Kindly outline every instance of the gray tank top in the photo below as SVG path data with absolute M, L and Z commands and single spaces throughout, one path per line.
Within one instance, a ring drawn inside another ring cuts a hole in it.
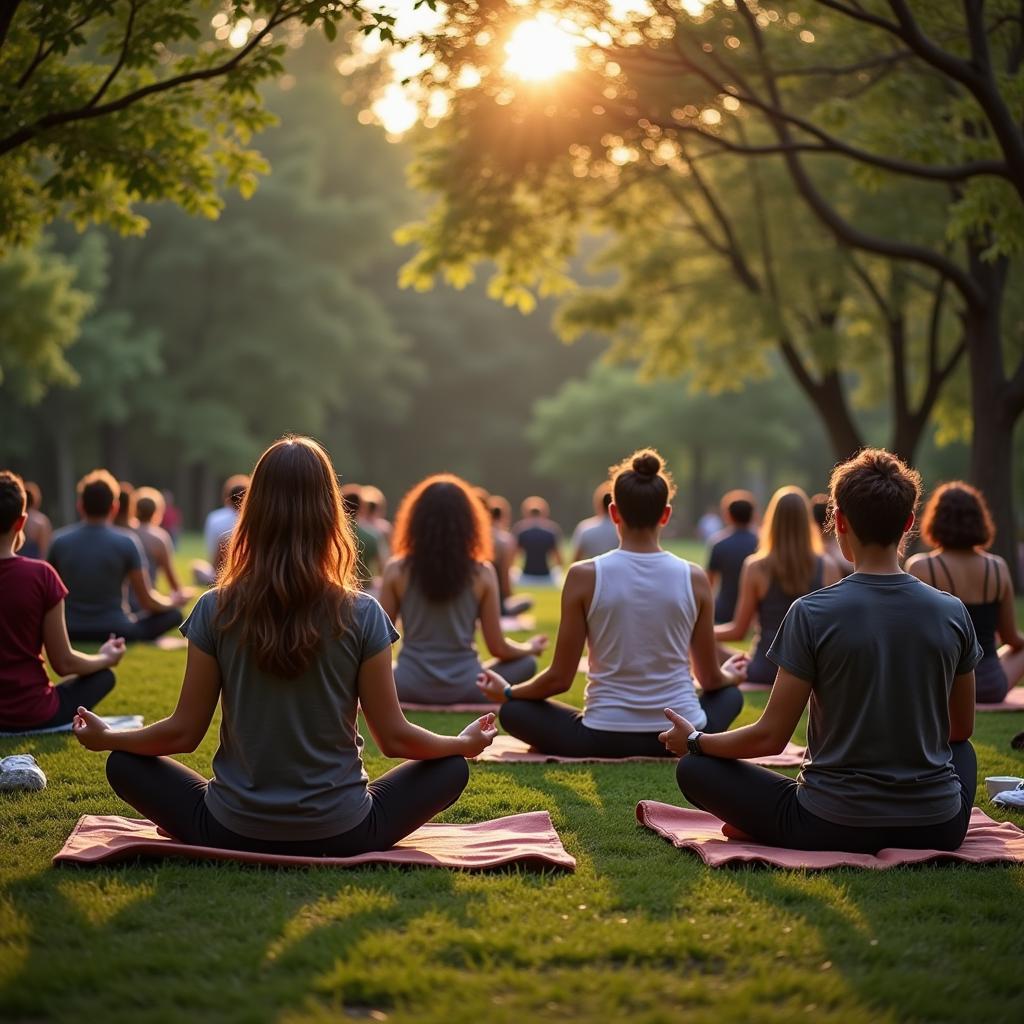
M 753 652 L 748 670 L 748 680 L 754 682 L 773 682 L 778 668 L 766 658 L 766 654 L 791 606 L 802 594 L 787 594 L 773 576 L 768 589 L 758 608 L 758 628 L 753 647 Z M 816 560 L 815 568 L 808 594 L 822 589 L 824 562 L 820 555 Z
M 399 691 L 415 691 L 419 700 L 425 699 L 424 691 L 429 691 L 442 703 L 453 689 L 464 689 L 473 684 L 482 667 L 475 644 L 475 633 L 479 612 L 479 603 L 471 582 L 462 592 L 449 601 L 439 602 L 430 601 L 413 583 L 407 587 L 401 601 L 402 645 L 395 668 L 395 676 Z

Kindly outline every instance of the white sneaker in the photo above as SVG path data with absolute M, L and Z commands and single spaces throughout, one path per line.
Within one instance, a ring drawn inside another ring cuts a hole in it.
M 21 790 L 32 791 L 38 791 L 46 788 L 47 782 L 46 776 L 32 755 L 28 754 L 17 754 L 0 759 L 0 790 L 7 791 Z

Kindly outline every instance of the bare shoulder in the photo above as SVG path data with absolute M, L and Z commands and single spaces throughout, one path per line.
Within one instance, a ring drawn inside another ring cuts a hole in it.
M 400 579 L 404 576 L 406 569 L 406 561 L 404 557 L 400 556 L 396 556 L 389 559 L 385 565 L 382 574 L 382 580 L 385 582 L 393 582 Z
M 712 592 L 710 582 L 704 569 L 698 564 L 691 562 L 686 562 L 690 572 L 691 586 L 695 595 L 699 597 L 710 597 Z
M 905 563 L 905 571 L 919 578 L 920 578 L 926 564 L 930 559 L 930 554 L 922 552 L 911 556 Z
M 570 596 L 584 596 L 592 593 L 595 585 L 597 572 L 594 560 L 590 559 L 575 563 L 569 567 L 563 582 L 563 592 Z
M 1009 568 L 1004 558 L 998 555 L 986 553 L 986 557 L 988 557 L 994 565 L 1000 581 L 999 597 L 1003 596 L 1008 589 L 1012 592 L 1012 576 Z

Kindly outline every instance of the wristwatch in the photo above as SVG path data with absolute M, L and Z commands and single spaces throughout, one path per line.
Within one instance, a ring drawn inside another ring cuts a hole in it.
M 703 754 L 700 744 L 700 739 L 703 733 L 698 730 L 694 730 L 687 738 L 687 746 L 689 754 L 699 756 Z
M 503 695 L 506 701 L 514 699 L 512 692 L 512 684 L 506 683 L 503 689 Z

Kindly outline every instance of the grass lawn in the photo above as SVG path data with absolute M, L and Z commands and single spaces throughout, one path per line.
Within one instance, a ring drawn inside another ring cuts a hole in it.
M 579 868 L 574 875 L 503 872 L 484 876 L 432 870 L 266 870 L 221 865 L 53 869 L 49 861 L 82 813 L 132 813 L 105 786 L 102 755 L 90 754 L 65 735 L 0 741 L 0 754 L 33 752 L 50 778 L 43 794 L 0 795 L 0 1021 L 279 1021 L 285 1024 L 353 1019 L 429 1022 L 603 1020 L 666 1021 L 1021 1021 L 1024 1013 L 1024 868 L 922 868 L 879 873 L 836 871 L 813 875 L 752 869 L 709 870 L 635 824 L 634 806 L 641 797 L 680 802 L 671 765 L 474 767 L 465 797 L 443 817 L 466 822 L 546 807 Z M 173 708 L 185 654 L 134 647 L 118 669 L 118 687 L 102 707 L 108 713 L 143 713 L 150 723 Z M 1024 725 L 1024 714 L 979 715 L 975 738 L 981 774 L 1024 774 L 1024 757 L 1007 743 Z M 538 627 L 553 637 L 557 624 L 557 594 L 538 593 Z M 457 732 L 469 716 L 421 715 L 417 720 L 441 732 Z M 213 729 L 187 764 L 208 773 L 217 735 Z M 389 763 L 368 743 L 367 770 L 378 775 Z M 751 721 L 765 700 L 748 695 L 742 721 Z M 569 699 L 579 703 L 583 684 L 579 677 Z M 992 811 L 981 788 L 977 802 Z

